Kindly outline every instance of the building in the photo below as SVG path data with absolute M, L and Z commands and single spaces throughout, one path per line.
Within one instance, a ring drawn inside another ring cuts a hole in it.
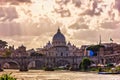
M 11 52 L 12 52 L 11 55 L 11 57 L 24 57 L 29 56 L 29 55 L 26 50 L 26 47 L 22 45 L 20 46 L 16 49 L 14 49 L 10 48 Z M 12 49 L 13 50 L 11 50 L 11 49 Z
M 73 45 L 69 42 L 67 43 L 66 39 L 64 35 L 58 27 L 57 33 L 53 36 L 52 41 L 52 42 L 49 41 L 41 50 L 41 47 L 39 51 L 38 49 L 39 53 L 45 54 L 43 55 L 47 56 L 60 57 L 75 56 L 82 56 L 83 54 L 83 53 L 82 49 L 80 49 Z
M 98 45 L 92 45 L 96 49 L 97 46 L 97 50 L 95 50 L 91 53 L 93 54 L 93 52 L 97 55 L 91 55 L 89 48 L 88 50 L 87 48 L 91 46 L 91 45 L 82 45 L 81 48 L 79 48 L 69 42 L 67 42 L 65 37 L 63 33 L 62 33 L 60 29 L 58 29 L 56 33 L 54 35 L 51 42 L 49 40 L 48 43 L 42 48 L 37 48 L 36 51 L 34 49 L 28 50 L 26 50 L 26 47 L 22 45 L 20 46 L 16 49 L 14 49 L 14 46 L 12 46 L 7 49 L 5 48 L 6 49 L 1 48 L 0 51 L 2 53 L 6 52 L 6 50 L 10 51 L 11 53 L 11 57 L 13 58 L 8 58 L 8 60 L 3 58 L 1 58 L 1 64 L 5 63 L 5 62 L 10 64 L 11 65 L 6 64 L 6 68 L 11 68 L 8 66 L 12 65 L 13 68 L 16 68 L 14 64 L 13 63 L 15 62 L 20 65 L 21 68 L 19 69 L 23 69 L 32 68 L 39 69 L 46 66 L 49 67 L 59 67 L 69 65 L 72 67 L 74 67 L 78 68 L 83 58 L 86 57 L 90 58 L 93 62 L 95 64 L 101 64 L 116 63 L 120 63 L 120 44 L 114 43 L 102 43 Z M 31 54 L 36 54 L 33 56 L 31 56 Z M 37 54 L 43 54 L 42 56 Z M 99 50 L 98 48 L 99 46 Z M 24 63 L 24 67 L 23 65 Z M 18 57 L 20 58 L 17 58 Z

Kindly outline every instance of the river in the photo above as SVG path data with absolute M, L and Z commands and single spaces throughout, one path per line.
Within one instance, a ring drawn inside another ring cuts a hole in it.
M 89 73 L 81 72 L 67 71 L 50 71 L 36 70 L 30 70 L 27 72 L 20 72 L 17 70 L 5 70 L 2 72 L 0 72 L 0 75 L 7 73 L 11 73 L 12 71 L 12 76 L 13 76 L 17 78 L 17 80 L 120 80 L 120 75 L 105 75 L 94 73 Z

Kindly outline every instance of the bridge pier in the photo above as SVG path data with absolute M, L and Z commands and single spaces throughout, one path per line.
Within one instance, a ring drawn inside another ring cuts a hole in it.
M 72 64 L 70 69 L 71 71 L 75 71 L 79 70 L 78 64 L 74 64 L 76 63 Z
M 28 71 L 28 67 L 23 65 L 21 66 L 20 67 L 19 71 Z
M 0 72 L 4 71 L 3 70 L 2 66 L 1 65 L 0 63 Z
M 52 64 L 48 63 L 45 65 L 45 71 L 54 71 L 54 68 Z
M 20 63 L 19 64 L 20 66 L 19 71 L 28 71 L 28 65 L 27 60 L 23 57 L 22 56 Z
M 77 61 L 76 57 L 71 58 L 73 59 L 72 66 L 71 64 L 71 69 L 69 70 L 75 71 L 79 69 L 77 62 Z

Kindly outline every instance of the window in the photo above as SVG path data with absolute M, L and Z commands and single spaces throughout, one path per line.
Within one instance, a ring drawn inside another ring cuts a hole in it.
M 65 55 L 68 56 L 68 54 Z
M 57 57 L 57 52 L 56 55 Z
M 61 56 L 63 56 L 63 53 L 61 53 Z

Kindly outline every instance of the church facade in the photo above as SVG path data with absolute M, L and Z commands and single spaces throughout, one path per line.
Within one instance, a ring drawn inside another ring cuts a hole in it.
M 76 56 L 83 56 L 83 50 L 78 48 L 70 43 L 69 41 L 67 44 L 66 39 L 64 35 L 61 31 L 62 30 L 58 29 L 56 34 L 53 36 L 52 41 L 51 43 L 50 41 L 44 46 L 45 47 L 41 49 L 40 52 L 41 53 L 45 55 L 45 56 L 60 57 Z

